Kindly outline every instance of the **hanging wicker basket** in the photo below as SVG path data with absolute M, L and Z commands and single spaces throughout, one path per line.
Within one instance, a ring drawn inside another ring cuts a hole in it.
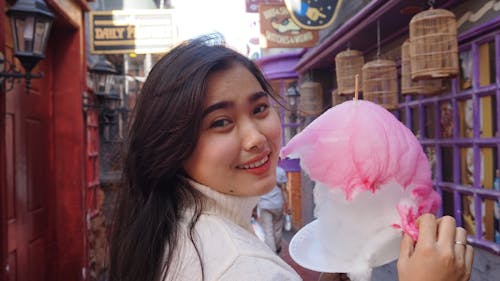
M 425 80 L 413 81 L 411 77 L 411 70 L 410 47 L 410 43 L 407 39 L 402 45 L 401 50 L 401 93 L 404 95 L 410 94 L 433 95 L 443 92 L 444 88 L 442 79 L 433 79 Z
M 353 98 L 353 96 L 349 95 L 339 95 L 337 89 L 335 89 L 331 91 L 332 105 L 332 107 L 342 103 L 346 101 L 354 99 Z
M 377 60 L 372 61 L 365 64 L 362 69 L 363 81 L 363 99 L 379 104 L 389 110 L 397 109 L 398 103 L 398 92 L 397 73 L 396 64 L 390 60 L 377 59 Z
M 458 59 L 457 25 L 455 16 L 452 12 L 442 9 L 434 9 L 430 9 L 417 14 L 410 20 L 410 40 L 411 76 L 413 80 L 418 80 L 440 78 L 447 78 L 456 76 L 459 70 Z
M 301 84 L 300 89 L 300 114 L 303 116 L 313 116 L 321 114 L 323 110 L 323 97 L 321 83 L 308 81 Z
M 362 52 L 356 50 L 352 50 L 348 49 L 337 54 L 335 58 L 336 72 L 337 83 L 338 87 L 337 90 L 339 95 L 353 95 L 355 88 L 355 75 L 359 74 L 359 83 L 362 83 L 362 68 L 364 64 L 364 58 Z

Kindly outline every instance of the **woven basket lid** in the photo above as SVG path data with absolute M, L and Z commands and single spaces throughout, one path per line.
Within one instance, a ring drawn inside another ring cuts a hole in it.
M 390 60 L 381 59 L 378 59 L 371 61 L 364 64 L 362 69 L 365 70 L 365 69 L 381 67 L 396 67 L 396 63 L 394 61 Z
M 425 21 L 430 19 L 441 18 L 451 18 L 455 19 L 456 18 L 455 14 L 447 10 L 443 9 L 431 9 L 433 8 L 426 10 L 419 13 L 412 17 L 410 24 L 418 24 L 422 21 Z
M 336 55 L 335 59 L 344 59 L 352 57 L 356 57 L 363 56 L 363 53 L 360 51 L 348 49 L 347 50 L 340 52 Z

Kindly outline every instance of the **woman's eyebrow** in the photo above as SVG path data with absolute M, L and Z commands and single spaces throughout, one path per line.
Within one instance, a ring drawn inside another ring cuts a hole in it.
M 227 101 L 223 101 L 211 105 L 204 109 L 202 114 L 202 118 L 203 118 L 212 112 L 219 109 L 225 109 L 233 106 L 235 105 L 231 102 Z
M 220 101 L 222 102 L 215 103 L 209 106 L 203 110 L 202 117 L 203 118 L 212 112 L 221 109 L 226 109 L 234 106 L 234 103 L 229 101 Z M 268 95 L 267 93 L 263 91 L 259 91 L 251 95 L 248 99 L 250 103 L 256 102 L 259 99 Z
M 263 91 L 258 91 L 260 92 L 257 92 L 253 94 L 249 97 L 249 102 L 252 103 L 258 100 L 263 97 L 268 96 L 268 94 L 267 93 Z

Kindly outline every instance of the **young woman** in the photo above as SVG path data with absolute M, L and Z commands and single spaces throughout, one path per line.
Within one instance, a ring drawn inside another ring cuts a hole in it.
M 281 127 L 278 115 L 271 105 L 272 89 L 258 68 L 244 56 L 224 46 L 218 36 L 207 36 L 185 42 L 174 48 L 153 67 L 138 99 L 128 139 L 121 191 L 112 231 L 110 281 L 142 280 L 146 281 L 183 280 L 237 280 L 242 281 L 301 280 L 297 273 L 256 237 L 250 224 L 251 213 L 260 196 L 270 191 L 277 181 L 275 172 L 280 147 Z M 426 239 L 423 250 L 419 248 L 420 240 L 415 246 L 407 236 L 403 239 L 399 273 L 401 280 L 467 280 L 472 257 L 465 257 L 471 254 L 470 246 L 454 245 L 455 236 L 463 230 L 456 231 L 453 219 L 437 220 L 431 215 L 422 218 L 421 237 Z M 414 279 L 417 271 L 419 279 Z

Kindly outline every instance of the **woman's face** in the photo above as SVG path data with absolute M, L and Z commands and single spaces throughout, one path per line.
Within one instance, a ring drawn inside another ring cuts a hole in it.
M 281 127 L 279 116 L 271 106 L 270 99 L 251 72 L 238 63 L 228 69 L 215 72 L 209 76 L 200 134 L 195 150 L 183 164 L 186 173 L 194 180 L 222 193 L 243 196 L 256 196 L 264 194 L 271 190 L 276 182 L 275 169 L 277 165 L 281 136 Z

